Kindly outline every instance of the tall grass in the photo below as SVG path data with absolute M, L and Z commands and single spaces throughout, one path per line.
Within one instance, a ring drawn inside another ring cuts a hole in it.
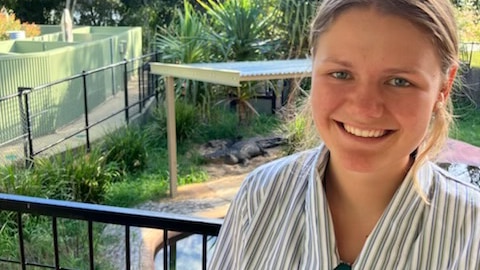
M 58 219 L 57 224 L 59 244 L 59 259 L 62 269 L 88 269 L 89 265 L 89 250 L 88 243 L 87 224 L 85 221 L 79 221 L 64 219 Z M 49 265 L 53 265 L 55 257 L 53 246 L 53 237 L 51 223 L 51 218 L 38 216 L 27 214 L 22 214 L 24 250 L 26 261 Z M 19 260 L 19 251 L 18 246 L 19 240 L 17 224 L 13 221 L 16 220 L 16 213 L 3 211 L 0 214 L 0 224 L 2 225 L 0 231 L 0 257 L 4 259 Z M 94 240 L 93 244 L 96 251 L 100 251 L 105 248 L 105 244 L 100 236 L 104 226 L 96 223 L 93 227 Z M 95 260 L 95 269 L 110 269 L 109 264 L 104 258 L 97 256 Z M 10 264 L 0 264 L 0 269 L 4 270 L 19 269 L 18 265 Z M 43 268 L 27 268 L 30 269 L 45 269 Z
M 105 162 L 108 164 L 115 164 L 125 173 L 133 173 L 141 171 L 145 168 L 147 162 L 146 133 L 142 131 L 140 127 L 134 126 L 129 126 L 127 127 L 121 128 L 113 133 L 107 135 L 102 143 L 102 150 L 105 157 Z

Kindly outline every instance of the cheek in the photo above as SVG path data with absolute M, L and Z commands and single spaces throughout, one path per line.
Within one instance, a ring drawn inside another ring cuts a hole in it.
M 328 112 L 332 110 L 335 105 L 336 101 L 335 100 L 327 89 L 327 87 L 321 84 L 321 81 L 312 79 L 311 98 L 310 102 L 312 107 L 312 113 L 315 121 L 322 120 L 319 118 L 325 118 Z
M 422 97 L 417 96 L 414 98 L 409 98 L 405 100 L 397 99 L 396 102 L 391 102 L 389 107 L 393 116 L 396 117 L 409 132 L 417 134 L 418 137 L 423 137 L 428 128 L 432 115 L 433 101 Z

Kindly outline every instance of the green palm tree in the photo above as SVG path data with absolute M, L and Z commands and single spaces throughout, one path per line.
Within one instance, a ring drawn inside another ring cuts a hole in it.
M 157 27 L 157 31 L 155 37 L 157 49 L 162 52 L 161 60 L 164 62 L 180 64 L 203 62 L 208 62 L 211 56 L 209 34 L 205 30 L 205 16 L 196 12 L 189 2 L 186 0 L 184 2 L 184 10 L 176 9 L 177 13 L 176 17 L 167 28 Z M 201 102 L 202 96 L 206 94 L 206 90 L 199 87 L 197 83 L 193 83 L 188 80 L 182 80 L 178 79 L 176 85 L 176 93 L 177 97 L 182 97 L 193 104 Z
M 218 56 L 218 61 L 241 61 L 262 60 L 266 58 L 263 53 L 262 47 L 268 46 L 268 31 L 274 24 L 274 18 L 273 14 L 268 12 L 268 7 L 265 1 L 260 0 L 227 0 L 222 2 L 213 0 L 196 0 L 206 11 L 209 16 L 211 41 L 213 41 L 213 46 Z M 248 83 L 236 88 L 229 87 L 225 88 L 227 95 L 228 96 L 217 103 L 235 103 L 236 109 L 240 123 L 246 123 L 249 119 L 251 115 L 258 114 L 249 101 L 255 96 L 255 92 Z

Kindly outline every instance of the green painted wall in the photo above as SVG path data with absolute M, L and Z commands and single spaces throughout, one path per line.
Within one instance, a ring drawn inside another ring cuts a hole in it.
M 72 43 L 63 42 L 60 26 L 41 26 L 43 35 L 38 37 L 20 40 L 0 42 L 0 97 L 17 93 L 19 87 L 35 87 L 66 78 L 80 73 L 120 62 L 124 59 L 136 58 L 142 55 L 142 46 L 141 27 L 77 27 L 73 30 L 74 34 L 74 39 Z M 80 117 L 83 113 L 83 82 L 81 78 L 33 92 L 30 97 L 35 136 L 46 134 Z M 113 94 L 123 89 L 123 79 L 121 70 L 100 72 L 87 77 L 87 82 L 89 110 L 93 109 Z M 0 143 L 15 134 L 6 135 L 6 130 L 19 124 L 19 111 L 12 111 L 15 106 L 10 104 L 7 112 L 4 105 L 0 104 L 0 114 L 4 114 L 0 119 Z M 12 114 L 5 117 L 5 113 Z

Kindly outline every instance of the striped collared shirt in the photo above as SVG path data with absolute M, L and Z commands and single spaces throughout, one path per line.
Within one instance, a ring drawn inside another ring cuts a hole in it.
M 218 238 L 209 269 L 320 269 L 331 270 L 341 263 L 336 247 L 333 225 L 322 183 L 323 174 L 329 155 L 325 146 L 289 156 L 264 165 L 253 171 L 244 181 L 228 212 Z M 480 189 L 470 184 L 454 179 L 441 169 L 431 163 L 426 163 L 419 172 L 421 187 L 428 196 L 431 204 L 426 204 L 418 194 L 409 177 L 404 180 L 366 241 L 352 269 L 441 269 L 480 270 Z

